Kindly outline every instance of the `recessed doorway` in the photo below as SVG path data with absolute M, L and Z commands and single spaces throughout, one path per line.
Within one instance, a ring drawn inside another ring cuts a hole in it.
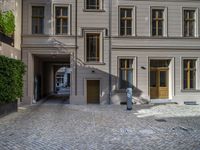
M 168 99 L 169 97 L 169 68 L 170 60 L 150 60 L 150 98 L 153 99 Z
M 87 80 L 87 104 L 99 104 L 100 102 L 100 80 Z

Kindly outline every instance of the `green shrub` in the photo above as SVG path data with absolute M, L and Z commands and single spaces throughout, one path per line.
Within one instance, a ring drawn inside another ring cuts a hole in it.
M 5 103 L 15 101 L 23 95 L 23 76 L 25 72 L 25 67 L 24 63 L 19 60 L 17 60 L 5 57 L 6 56 L 0 56 L 0 103 Z
M 15 19 L 14 15 L 12 11 L 9 11 L 5 12 L 0 12 L 0 31 L 4 33 L 6 35 L 11 37 L 12 36 L 13 36 L 15 29 Z

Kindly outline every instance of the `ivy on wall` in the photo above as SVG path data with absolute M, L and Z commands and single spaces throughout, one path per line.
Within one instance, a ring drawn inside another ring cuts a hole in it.
M 6 12 L 0 12 L 0 32 L 1 32 L 10 37 L 12 37 L 14 33 L 15 29 L 15 19 L 14 15 L 12 11 L 8 11 Z
M 19 98 L 22 97 L 23 93 L 23 76 L 25 72 L 25 67 L 24 63 L 19 60 L 17 60 L 5 57 L 6 56 L 0 56 L 0 104 L 5 103 L 16 101 L 18 97 Z

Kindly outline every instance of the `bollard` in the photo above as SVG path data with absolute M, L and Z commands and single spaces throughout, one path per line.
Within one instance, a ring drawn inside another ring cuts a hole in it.
M 132 88 L 127 88 L 126 92 L 127 94 L 127 110 L 132 110 Z

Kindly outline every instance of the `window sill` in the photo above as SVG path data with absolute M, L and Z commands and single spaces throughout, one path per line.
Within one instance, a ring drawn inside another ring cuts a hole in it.
M 84 65 L 106 65 L 106 63 L 102 62 L 85 62 Z
M 186 92 L 191 93 L 193 93 L 200 92 L 200 90 L 194 90 L 196 89 L 192 90 L 183 90 L 182 88 L 181 92 L 188 93 Z
M 117 37 L 122 38 L 127 38 L 136 37 L 136 35 L 120 35 Z
M 105 10 L 103 9 L 83 9 L 83 12 L 105 12 Z

